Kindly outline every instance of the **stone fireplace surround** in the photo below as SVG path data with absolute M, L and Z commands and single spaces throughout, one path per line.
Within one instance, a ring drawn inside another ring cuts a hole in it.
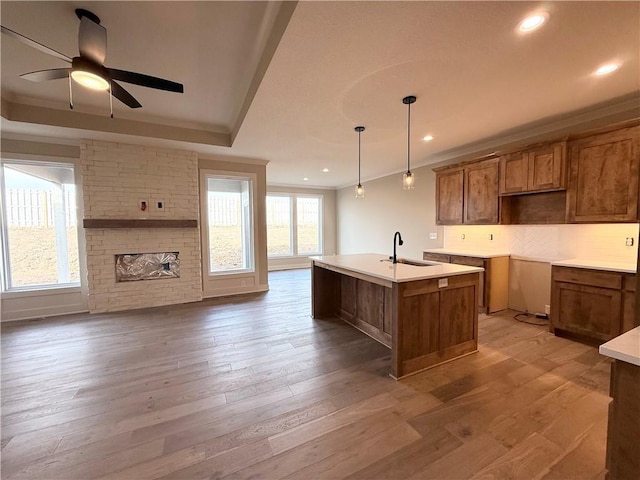
M 93 313 L 133 309 L 197 301 L 202 300 L 200 238 L 200 230 L 196 220 L 199 216 L 198 176 L 197 153 L 92 140 L 82 141 L 80 151 L 85 221 L 85 232 L 89 294 L 89 310 Z M 146 253 L 163 252 L 180 252 L 180 277 L 153 282 L 116 282 L 114 258 L 124 252 Z M 142 213 L 138 208 L 141 199 L 154 206 L 161 200 L 164 206 L 162 211 L 151 209 Z M 104 222 L 109 219 L 136 220 L 129 226 L 115 228 Z M 171 220 L 163 224 L 162 220 Z M 190 222 L 175 222 L 185 220 Z

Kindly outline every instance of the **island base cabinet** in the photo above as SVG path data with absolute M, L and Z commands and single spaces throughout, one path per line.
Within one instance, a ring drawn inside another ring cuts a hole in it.
M 477 328 L 478 274 L 469 274 L 446 278 L 446 287 L 437 279 L 393 285 L 398 292 L 391 297 L 397 302 L 396 306 L 398 322 L 392 324 L 395 328 L 392 335 L 393 347 L 392 377 L 398 378 L 434 366 L 477 350 Z
M 606 463 L 607 471 L 606 480 L 634 480 L 640 478 L 640 440 L 638 436 L 640 431 L 640 371 L 640 367 L 620 360 L 614 360 L 611 365 L 610 395 L 613 399 L 609 407 Z
M 314 263 L 312 270 L 312 317 L 316 319 L 338 317 L 391 349 L 391 376 L 397 379 L 467 354 L 477 351 L 478 321 L 477 307 L 479 274 L 475 273 L 451 276 L 443 279 L 431 279 L 397 283 L 390 282 L 330 266 L 319 266 Z

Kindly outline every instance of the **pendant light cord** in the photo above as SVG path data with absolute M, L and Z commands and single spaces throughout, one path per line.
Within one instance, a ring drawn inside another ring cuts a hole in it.
M 361 183 L 361 131 L 358 131 L 358 185 L 362 184 Z
M 407 173 L 411 172 L 410 171 L 410 123 L 411 125 L 410 119 L 411 103 L 408 103 L 408 113 L 407 142 Z

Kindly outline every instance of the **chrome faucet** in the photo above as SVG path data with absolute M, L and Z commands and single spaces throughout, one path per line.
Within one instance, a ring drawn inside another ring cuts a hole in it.
M 401 246 L 403 245 L 403 241 L 401 235 L 399 231 L 396 231 L 394 235 L 394 240 L 393 255 L 392 260 L 393 264 L 397 264 L 396 245 L 396 239 L 398 239 L 397 245 Z

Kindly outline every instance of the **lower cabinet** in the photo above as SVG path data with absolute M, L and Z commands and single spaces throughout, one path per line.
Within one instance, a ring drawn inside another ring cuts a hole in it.
M 483 313 L 493 313 L 508 308 L 509 263 L 509 256 L 486 258 L 426 252 L 423 252 L 423 260 L 479 267 L 486 269 L 480 276 L 478 302 L 479 311 Z
M 635 275 L 622 273 L 569 267 L 552 266 L 551 308 L 551 332 L 558 334 L 566 334 L 589 343 L 603 343 L 634 327 Z
M 390 289 L 361 279 L 343 275 L 340 280 L 341 284 L 340 309 L 340 316 L 350 323 L 387 346 L 391 347 L 391 316 L 388 310 L 391 308 Z

